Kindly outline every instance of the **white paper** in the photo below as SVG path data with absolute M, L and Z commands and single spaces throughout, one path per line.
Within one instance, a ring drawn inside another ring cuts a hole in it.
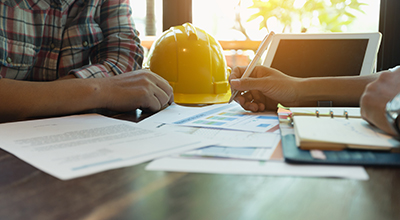
M 350 166 L 328 165 L 305 165 L 289 164 L 282 161 L 274 161 L 270 160 L 266 161 L 260 161 L 229 159 L 198 158 L 190 157 L 188 158 L 176 156 L 171 156 L 152 161 L 146 168 L 146 170 L 156 170 L 178 172 L 210 173 L 223 174 L 259 175 L 290 176 L 317 177 L 330 177 L 347 178 L 361 180 L 368 180 L 369 178 L 368 174 L 362 166 Z M 281 123 L 280 131 L 285 135 L 290 134 L 294 132 L 293 128 L 287 124 Z
M 154 122 L 150 120 L 138 123 L 141 127 L 151 129 L 158 129 L 161 131 L 172 131 L 180 133 L 188 134 L 196 136 L 200 138 L 204 138 L 212 140 L 216 142 L 219 146 L 240 147 L 246 147 L 269 148 L 275 148 L 279 142 L 281 137 L 279 133 L 273 132 L 254 132 L 231 130 L 208 128 L 190 127 Z
M 332 166 L 326 165 L 298 165 L 288 164 L 284 162 L 276 161 L 267 161 L 263 162 L 257 161 L 223 159 L 198 159 L 192 158 L 188 159 L 179 157 L 167 157 L 152 161 L 151 163 L 147 165 L 146 170 L 161 171 L 184 172 L 204 173 L 227 174 L 259 175 L 288 176 L 319 177 L 330 177 L 345 178 L 361 180 L 368 180 L 369 176 L 363 167 L 359 166 L 340 166 L 336 165 Z
M 43 171 L 63 180 L 74 178 L 112 169 L 138 164 L 156 158 L 214 144 L 214 142 L 179 133 L 163 132 L 140 128 L 136 123 L 113 119 L 94 114 L 85 115 L 10 123 L 0 124 L 0 147 Z
M 384 133 L 382 131 L 371 125 L 366 121 L 360 118 L 354 118 L 348 119 L 341 117 L 331 118 L 327 117 L 299 116 L 294 116 L 294 127 L 297 132 L 296 137 L 298 147 L 299 145 L 299 141 L 330 143 L 345 144 L 350 145 L 361 146 L 361 148 L 368 148 L 369 145 L 373 148 L 377 148 L 381 147 L 385 149 L 391 147 L 400 147 L 400 142 L 391 136 Z
M 201 148 L 198 149 L 182 153 L 181 156 L 188 156 L 195 157 L 193 156 L 203 157 L 226 158 L 233 158 L 251 160 L 269 160 L 275 148 L 265 148 L 247 147 L 243 147 L 239 148 L 235 147 L 213 146 Z
M 150 120 L 154 122 L 167 123 L 184 126 L 200 127 L 205 128 L 205 127 L 212 128 L 237 130 L 257 132 L 274 132 L 279 133 L 279 122 L 276 113 L 268 112 L 255 113 L 243 110 L 241 106 L 235 102 L 228 104 L 220 104 L 197 108 L 199 107 L 186 107 L 174 104 L 150 118 L 145 120 Z
M 139 122 L 140 123 L 145 123 L 149 121 L 153 122 L 166 123 L 172 123 L 178 120 L 179 120 L 208 111 L 216 107 L 216 106 L 220 106 L 219 104 L 213 105 L 201 106 L 191 107 L 179 105 L 175 103 L 172 103 L 171 105 L 155 114 L 150 117 L 146 118 Z
M 147 120 L 147 121 L 139 123 L 141 127 L 151 129 L 158 129 L 161 131 L 172 131 L 195 136 L 215 141 L 218 144 L 211 146 L 184 153 L 184 155 L 211 157 L 236 158 L 252 160 L 268 160 L 274 151 L 280 140 L 280 135 L 274 132 L 261 132 L 263 133 L 253 132 L 209 128 L 191 127 L 183 126 L 154 122 L 151 120 Z

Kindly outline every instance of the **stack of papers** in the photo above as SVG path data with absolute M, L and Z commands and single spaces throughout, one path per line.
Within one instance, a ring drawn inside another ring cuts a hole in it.
M 215 142 L 178 133 L 164 132 L 142 128 L 135 123 L 109 118 L 95 114 L 90 114 L 40 120 L 0 124 L 0 147 L 41 170 L 60 179 L 65 180 L 96 173 L 107 170 L 134 165 L 160 157 L 178 153 L 209 145 Z
M 280 146 L 280 135 L 279 122 L 276 113 L 252 113 L 244 110 L 236 103 L 199 107 L 185 107 L 174 104 L 137 124 L 132 122 L 114 119 L 95 114 L 90 114 L 38 120 L 0 124 L 0 147 L 39 169 L 60 179 L 65 180 L 84 176 L 107 170 L 130 166 L 144 162 L 154 160 L 147 166 L 146 170 L 157 170 L 187 172 L 238 174 L 244 174 L 339 177 L 366 180 L 368 176 L 363 167 L 300 165 L 290 165 L 283 162 Z
M 196 108 L 173 105 L 138 124 L 149 129 L 155 128 L 163 130 L 167 130 L 209 139 L 214 141 L 218 144 L 155 160 L 146 167 L 147 170 L 155 170 L 185 172 L 208 173 L 243 174 L 252 175 L 256 174 L 263 175 L 279 175 L 322 177 L 336 177 L 368 180 L 368 175 L 362 166 L 338 166 L 316 165 L 291 165 L 283 162 L 280 144 L 279 120 L 276 113 L 253 113 L 245 111 L 236 103 L 230 103 Z
M 206 147 L 184 153 L 180 156 L 189 157 L 204 157 L 227 158 L 254 160 L 269 160 L 276 147 L 280 141 L 279 125 L 278 116 L 274 113 L 253 113 L 243 110 L 240 105 L 236 104 L 223 104 L 197 108 L 193 107 L 185 107 L 177 105 L 173 105 L 149 118 L 146 119 L 139 123 L 142 127 L 149 129 L 157 129 L 163 131 L 172 131 L 185 134 L 188 134 L 210 140 L 215 141 L 216 145 Z

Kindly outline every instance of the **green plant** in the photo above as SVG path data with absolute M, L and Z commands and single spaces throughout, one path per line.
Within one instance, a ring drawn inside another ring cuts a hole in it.
M 295 21 L 300 22 L 301 24 L 301 32 L 306 32 L 311 27 L 316 27 L 323 32 L 341 32 L 343 26 L 347 26 L 355 20 L 356 16 L 354 12 L 359 12 L 364 13 L 360 6 L 368 4 L 358 2 L 360 0 L 253 0 L 253 5 L 248 8 L 258 9 L 258 12 L 252 15 L 247 21 L 251 21 L 261 16 L 263 19 L 260 23 L 260 29 L 265 28 L 269 31 L 267 23 L 268 19 L 275 17 L 284 27 L 282 32 L 290 32 Z

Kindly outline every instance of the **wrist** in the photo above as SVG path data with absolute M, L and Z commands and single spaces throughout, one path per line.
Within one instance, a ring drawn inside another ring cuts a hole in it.
M 371 75 L 369 76 L 358 76 L 356 77 L 352 76 L 330 77 L 320 77 L 300 78 L 298 91 L 298 102 L 300 106 L 317 106 L 318 101 L 331 101 L 333 106 L 359 106 L 360 98 L 364 91 L 367 84 L 377 77 Z
M 329 94 L 325 94 L 326 89 L 322 88 L 321 90 L 321 85 L 323 85 L 322 79 L 318 78 L 300 78 L 298 82 L 298 87 L 296 88 L 297 94 L 296 103 L 300 106 L 316 106 L 318 101 L 321 101 L 328 100 L 329 96 Z
M 82 80 L 89 81 L 91 82 L 87 84 L 89 85 L 87 92 L 87 93 L 89 100 L 88 100 L 90 103 L 91 109 L 106 108 L 106 104 L 109 97 L 108 97 L 109 92 L 107 92 L 108 88 L 107 87 L 107 83 L 105 83 L 105 78 L 93 78 L 89 79 L 84 79 Z
M 76 78 L 74 79 L 55 81 L 58 85 L 59 88 L 64 88 L 69 91 L 68 97 L 64 95 L 65 99 L 70 99 L 71 106 L 67 107 L 73 109 L 72 111 L 81 111 L 93 109 L 102 108 L 101 91 L 99 79 L 93 79 L 95 78 L 87 79 Z
M 68 96 L 64 96 L 65 100 L 69 100 L 70 105 L 65 107 L 68 109 L 69 107 L 71 112 L 83 111 L 93 109 L 102 108 L 102 101 L 100 96 L 101 94 L 100 83 L 98 79 L 90 78 L 92 79 L 85 79 L 78 78 L 74 79 L 56 81 L 53 81 L 58 84 L 56 86 L 62 90 L 69 90 Z

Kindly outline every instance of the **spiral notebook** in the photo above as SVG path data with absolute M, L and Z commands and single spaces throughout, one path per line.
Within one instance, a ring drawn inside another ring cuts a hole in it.
M 397 151 L 400 147 L 400 142 L 391 136 L 384 133 L 361 118 L 360 112 L 360 108 L 289 108 L 292 113 L 296 144 L 300 149 L 307 150 L 313 149 L 324 150 L 362 149 L 369 150 L 386 150 Z

